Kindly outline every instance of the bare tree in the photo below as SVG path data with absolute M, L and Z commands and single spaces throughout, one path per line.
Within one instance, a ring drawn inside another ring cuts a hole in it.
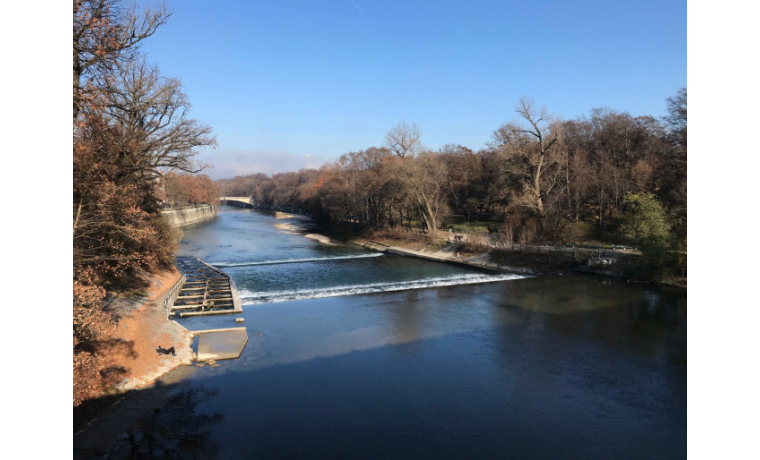
M 673 97 L 667 99 L 667 105 L 668 114 L 664 119 L 668 132 L 667 137 L 672 146 L 664 156 L 665 166 L 660 172 L 662 187 L 660 193 L 669 209 L 670 217 L 674 225 L 674 231 L 685 246 L 687 230 L 687 89 L 683 88 Z
M 663 119 L 669 128 L 670 129 L 675 131 L 686 130 L 687 126 L 687 88 L 681 88 L 676 95 L 667 99 L 667 106 L 668 114 Z
M 147 8 L 139 15 L 136 10 L 124 8 L 119 0 L 73 0 L 73 115 L 75 119 L 82 107 L 82 98 L 85 94 L 82 80 L 95 73 L 107 73 L 114 69 L 119 61 L 127 61 L 134 57 L 136 49 L 140 42 L 154 34 L 158 27 L 165 24 L 171 14 L 163 5 L 154 10 Z
M 133 154 L 141 159 L 136 165 L 139 170 L 132 173 L 151 178 L 157 174 L 158 168 L 174 169 L 194 173 L 203 169 L 192 161 L 195 147 L 216 145 L 216 140 L 211 135 L 211 128 L 186 117 L 190 105 L 179 81 L 161 76 L 157 68 L 145 63 L 143 59 L 136 59 L 116 70 L 115 74 L 116 78 L 115 83 L 109 86 L 109 105 L 107 112 L 113 122 L 120 127 L 124 136 L 133 143 Z
M 522 189 L 517 191 L 517 203 L 534 209 L 541 215 L 545 215 L 544 204 L 544 197 L 549 193 L 556 183 L 556 177 L 547 177 L 547 171 L 557 164 L 556 149 L 552 149 L 559 138 L 556 132 L 552 130 L 552 119 L 543 108 L 539 114 L 534 108 L 532 101 L 523 97 L 515 110 L 522 119 L 522 123 L 518 122 L 507 123 L 493 133 L 494 145 L 502 154 L 507 161 L 507 168 L 514 177 L 514 181 L 520 183 Z
M 409 196 L 413 197 L 414 202 L 430 235 L 436 236 L 439 217 L 447 211 L 447 179 L 448 175 L 446 165 L 441 156 L 429 151 L 423 151 L 418 157 L 397 159 L 396 168 L 392 173 L 401 180 L 402 185 L 408 192 Z
M 420 131 L 416 124 L 408 125 L 404 122 L 402 122 L 393 127 L 385 136 L 386 143 L 389 149 L 395 154 L 402 158 L 408 155 L 413 156 L 421 149 L 420 138 Z
M 458 145 L 446 144 L 439 150 L 439 154 L 446 164 L 448 175 L 447 180 L 451 204 L 468 222 L 477 218 L 479 210 L 485 207 L 485 183 L 482 161 L 481 157 L 468 148 Z

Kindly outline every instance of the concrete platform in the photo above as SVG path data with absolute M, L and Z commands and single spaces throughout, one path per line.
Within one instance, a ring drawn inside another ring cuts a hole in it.
M 200 362 L 212 360 L 235 359 L 239 357 L 248 340 L 247 331 L 245 327 L 239 327 L 222 330 L 192 331 L 198 336 L 198 349 L 196 361 Z

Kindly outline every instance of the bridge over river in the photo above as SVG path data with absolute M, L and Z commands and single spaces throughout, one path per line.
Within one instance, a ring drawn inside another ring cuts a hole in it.
M 254 208 L 254 203 L 252 197 L 230 197 L 224 196 L 226 197 L 220 197 L 220 201 L 222 205 L 226 205 L 233 206 L 249 208 Z

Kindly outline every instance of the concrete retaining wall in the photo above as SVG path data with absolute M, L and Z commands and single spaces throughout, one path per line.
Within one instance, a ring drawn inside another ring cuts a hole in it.
M 175 210 L 163 211 L 163 214 L 171 226 L 180 227 L 211 219 L 215 216 L 215 209 L 210 205 L 203 205 L 197 207 Z

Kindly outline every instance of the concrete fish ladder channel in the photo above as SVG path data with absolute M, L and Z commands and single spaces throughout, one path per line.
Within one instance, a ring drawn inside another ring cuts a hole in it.
M 174 290 L 172 297 L 167 299 L 167 318 L 176 315 L 183 317 L 213 315 L 242 313 L 242 305 L 234 281 L 225 273 L 195 258 L 187 257 L 178 257 L 176 265 L 179 271 L 183 273 L 182 286 Z

